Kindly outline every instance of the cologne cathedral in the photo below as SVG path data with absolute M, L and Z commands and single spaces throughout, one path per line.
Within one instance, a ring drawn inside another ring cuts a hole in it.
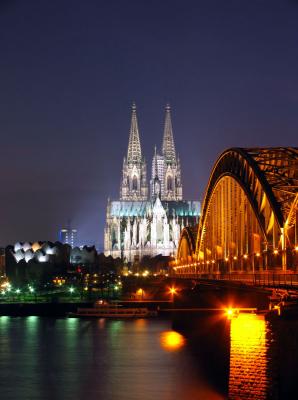
M 135 105 L 133 103 L 127 156 L 123 161 L 122 177 L 120 188 L 120 201 L 108 201 L 106 217 L 106 224 L 104 236 L 104 242 L 105 254 L 121 258 L 127 261 L 138 261 L 145 255 L 152 256 L 160 254 L 167 256 L 175 256 L 181 231 L 186 226 L 193 226 L 197 224 L 200 216 L 200 202 L 183 200 L 183 195 L 180 160 L 176 153 L 172 128 L 170 107 L 166 105 L 164 130 L 161 153 L 159 154 L 155 148 L 152 164 L 150 186 L 148 187 L 146 163 L 142 153 Z

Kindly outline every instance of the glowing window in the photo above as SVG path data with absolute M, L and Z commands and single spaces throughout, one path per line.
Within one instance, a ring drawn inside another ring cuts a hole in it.
M 167 179 L 167 189 L 168 191 L 172 191 L 173 189 L 173 181 L 172 177 L 169 176 Z
M 138 180 L 136 176 L 134 174 L 132 181 L 132 190 L 137 190 L 138 188 Z

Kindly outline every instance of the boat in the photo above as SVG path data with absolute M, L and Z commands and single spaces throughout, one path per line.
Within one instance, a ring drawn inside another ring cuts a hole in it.
M 102 300 L 98 300 L 100 301 L 95 302 L 93 308 L 78 308 L 75 313 L 70 313 L 69 316 L 74 317 L 87 317 L 110 318 L 120 319 L 125 318 L 145 318 L 158 316 L 156 311 L 152 311 L 147 308 L 143 307 L 124 307 L 117 303 L 111 304 Z

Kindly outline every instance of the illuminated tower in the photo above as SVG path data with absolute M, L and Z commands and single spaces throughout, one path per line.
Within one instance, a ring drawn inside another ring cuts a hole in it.
M 181 172 L 180 161 L 176 154 L 171 119 L 171 113 L 170 106 L 166 105 L 166 111 L 164 129 L 162 148 L 162 154 L 160 155 L 155 152 L 152 163 L 151 197 L 154 197 L 154 187 L 153 182 L 156 175 L 156 171 L 161 184 L 161 200 L 170 201 L 178 201 L 182 200 L 182 193 Z
M 139 201 L 147 200 L 148 196 L 148 191 L 146 175 L 146 164 L 142 154 L 137 121 L 136 108 L 135 104 L 133 104 L 132 109 L 131 125 L 130 129 L 128 149 L 127 154 L 127 158 L 124 158 L 123 162 L 122 181 L 120 191 L 120 200 Z
M 171 110 L 169 105 L 167 105 L 166 110 L 164 130 L 162 149 L 162 154 L 164 158 L 164 185 L 162 196 L 162 200 L 172 201 L 171 200 L 177 201 L 182 200 L 182 191 L 181 174 L 180 161 L 176 154 L 172 128 L 171 115 Z
M 64 228 L 60 230 L 59 234 L 59 238 L 60 242 L 64 244 L 68 244 L 72 247 L 75 247 L 77 244 L 77 230 L 75 229 L 71 229 L 69 226 L 68 228 Z

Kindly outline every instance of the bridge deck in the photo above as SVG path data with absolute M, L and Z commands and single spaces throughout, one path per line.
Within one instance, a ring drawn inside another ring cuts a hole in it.
M 218 273 L 204 274 L 199 274 L 189 273 L 173 275 L 175 279 L 179 278 L 184 279 L 197 279 L 209 281 L 225 281 L 229 282 L 242 283 L 248 285 L 264 287 L 273 288 L 290 288 L 298 290 L 298 274 L 286 273 L 268 273 L 234 273 L 222 274 Z

